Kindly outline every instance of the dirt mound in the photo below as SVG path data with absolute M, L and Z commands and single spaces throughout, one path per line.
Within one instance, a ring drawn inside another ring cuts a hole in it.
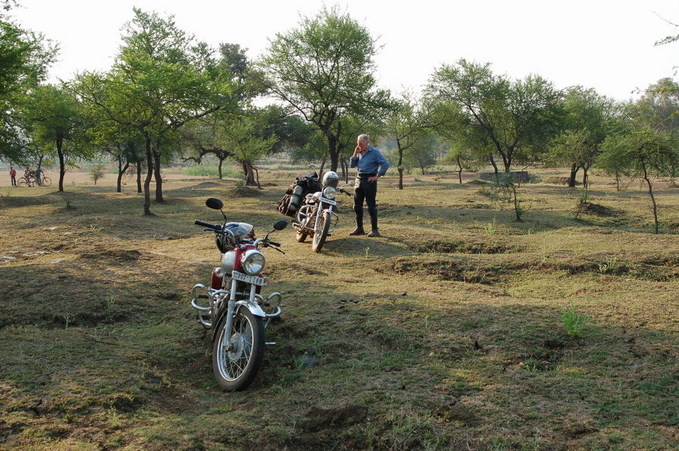
M 589 202 L 584 202 L 579 208 L 581 212 L 586 213 L 593 214 L 599 216 L 606 217 L 610 217 L 617 216 L 619 213 L 615 209 L 597 204 Z

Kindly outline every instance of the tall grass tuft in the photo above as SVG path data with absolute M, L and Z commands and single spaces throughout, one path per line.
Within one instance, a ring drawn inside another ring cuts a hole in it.
M 590 317 L 577 311 L 577 309 L 572 303 L 570 305 L 564 308 L 561 317 L 567 333 L 570 336 L 577 336 L 581 335 L 590 319 Z

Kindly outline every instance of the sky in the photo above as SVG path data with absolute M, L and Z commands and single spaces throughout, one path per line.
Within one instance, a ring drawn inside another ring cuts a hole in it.
M 679 63 L 679 43 L 657 46 L 653 44 L 667 36 L 679 34 L 679 0 L 420 0 L 405 2 L 394 0 L 341 0 L 329 2 L 303 0 L 19 0 L 19 6 L 10 13 L 22 27 L 43 34 L 60 46 L 59 61 L 51 67 L 50 81 L 69 80 L 78 72 L 109 70 L 121 44 L 122 27 L 133 18 L 133 7 L 166 16 L 173 15 L 178 27 L 216 48 L 221 43 L 234 43 L 248 49 L 246 55 L 253 60 L 264 53 L 276 35 L 299 27 L 303 17 L 314 17 L 325 6 L 337 6 L 367 28 L 380 47 L 376 57 L 378 85 L 394 92 L 420 92 L 436 69 L 445 64 L 452 65 L 462 58 L 479 63 L 491 63 L 492 72 L 517 80 L 534 73 L 552 82 L 557 89 L 580 85 L 618 100 L 627 100 L 637 97 L 640 91 L 664 77 L 675 77 Z

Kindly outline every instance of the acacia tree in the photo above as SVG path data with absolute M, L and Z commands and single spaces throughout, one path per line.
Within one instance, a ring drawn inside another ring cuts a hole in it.
M 218 142 L 222 143 L 222 147 L 231 149 L 234 158 L 242 167 L 245 185 L 261 187 L 259 180 L 258 170 L 255 165 L 256 161 L 271 152 L 276 141 L 275 137 L 263 138 L 257 137 L 255 132 L 257 128 L 256 120 L 251 117 L 242 117 L 238 119 L 224 124 L 219 131 Z
M 173 16 L 163 19 L 155 13 L 149 14 L 135 8 L 133 20 L 126 25 L 121 50 L 111 71 L 103 76 L 96 74 L 90 74 L 80 79 L 79 91 L 86 100 L 102 110 L 108 119 L 135 130 L 144 138 L 147 173 L 144 182 L 144 215 L 151 215 L 150 181 L 155 176 L 156 184 L 156 201 L 163 201 L 160 167 L 165 152 L 174 151 L 178 146 L 174 144 L 179 140 L 178 129 L 221 108 L 228 108 L 234 101 L 230 74 L 220 70 L 208 46 L 199 42 L 176 27 Z
M 9 2 L 5 2 L 0 13 L 0 158 L 17 161 L 21 161 L 25 142 L 22 138 L 22 132 L 23 124 L 17 107 L 21 102 L 23 95 L 45 78 L 48 67 L 55 59 L 58 49 L 41 35 L 25 30 L 13 22 L 3 10 L 9 10 L 12 6 Z
M 346 134 L 342 119 L 348 115 L 372 120 L 378 117 L 389 105 L 387 92 L 376 88 L 374 56 L 377 50 L 376 45 L 367 28 L 361 25 L 346 14 L 340 14 L 336 6 L 331 9 L 324 8 L 315 18 L 303 18 L 300 27 L 285 34 L 277 34 L 270 44 L 267 54 L 261 59 L 261 66 L 268 78 L 269 94 L 286 103 L 306 120 L 319 128 L 327 140 L 327 151 L 333 172 L 337 170 L 340 160 L 340 144 Z
M 649 86 L 642 97 L 638 100 L 637 104 L 644 110 L 650 121 L 659 130 L 672 135 L 676 137 L 679 133 L 679 83 L 669 78 L 663 78 L 653 85 Z M 670 161 L 669 176 L 673 179 L 679 175 L 679 160 Z
M 180 131 L 184 145 L 184 148 L 188 150 L 188 156 L 185 156 L 184 161 L 193 161 L 200 164 L 205 156 L 210 155 L 214 155 L 218 160 L 218 178 L 223 180 L 223 164 L 227 158 L 233 155 L 232 151 L 224 148 L 218 142 L 218 132 L 221 122 L 216 115 L 212 115 L 183 127 Z
M 563 100 L 563 115 L 562 122 L 565 129 L 551 141 L 551 147 L 545 160 L 556 163 L 565 163 L 571 166 L 570 176 L 568 182 L 570 187 L 574 187 L 576 182 L 576 175 L 579 170 L 583 169 L 583 187 L 587 189 L 588 179 L 588 172 L 601 152 L 601 146 L 611 129 L 614 117 L 615 105 L 613 100 L 598 94 L 594 89 L 585 89 L 578 86 L 568 90 Z
M 427 88 L 427 94 L 435 101 L 453 103 L 452 111 L 459 109 L 468 117 L 470 126 L 477 127 L 485 137 L 495 153 L 501 157 L 505 172 L 510 172 L 512 164 L 517 160 L 528 162 L 534 160 L 537 154 L 544 151 L 547 140 L 555 131 L 554 126 L 560 95 L 547 80 L 535 75 L 531 75 L 522 80 L 512 81 L 506 77 L 493 74 L 489 64 L 478 64 L 462 59 L 455 65 L 444 65 L 435 71 Z M 496 174 L 498 170 L 493 160 Z
M 653 188 L 653 177 L 672 176 L 676 167 L 676 162 L 679 158 L 679 140 L 675 131 L 670 131 L 662 128 L 652 113 L 641 103 L 626 106 L 624 114 L 620 116 L 620 123 L 615 133 L 610 135 L 603 144 L 604 151 L 600 158 L 600 164 L 603 168 L 614 167 L 631 177 L 640 177 L 646 182 L 653 212 L 655 233 L 659 233 L 658 207 Z
M 59 164 L 59 191 L 64 192 L 64 178 L 69 160 L 87 155 L 89 147 L 86 137 L 87 126 L 80 103 L 75 95 L 69 90 L 63 87 L 52 85 L 43 85 L 33 88 L 28 95 L 24 107 L 24 113 L 29 125 L 28 131 L 34 145 L 46 149 L 52 146 L 57 155 Z
M 427 127 L 431 125 L 427 123 L 425 112 L 422 108 L 410 93 L 402 93 L 394 108 L 387 117 L 385 123 L 385 132 L 396 141 L 396 145 L 398 160 L 396 165 L 399 177 L 398 188 L 403 191 L 404 155 L 405 153 L 421 144 L 427 133 Z

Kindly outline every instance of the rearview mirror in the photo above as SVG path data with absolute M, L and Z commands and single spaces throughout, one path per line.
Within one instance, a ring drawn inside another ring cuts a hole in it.
M 289 222 L 288 220 L 282 219 L 273 224 L 273 228 L 276 230 L 282 230 L 286 228 Z
M 212 209 L 218 210 L 222 209 L 224 205 L 222 201 L 220 199 L 214 198 L 208 198 L 206 201 L 206 206 Z

